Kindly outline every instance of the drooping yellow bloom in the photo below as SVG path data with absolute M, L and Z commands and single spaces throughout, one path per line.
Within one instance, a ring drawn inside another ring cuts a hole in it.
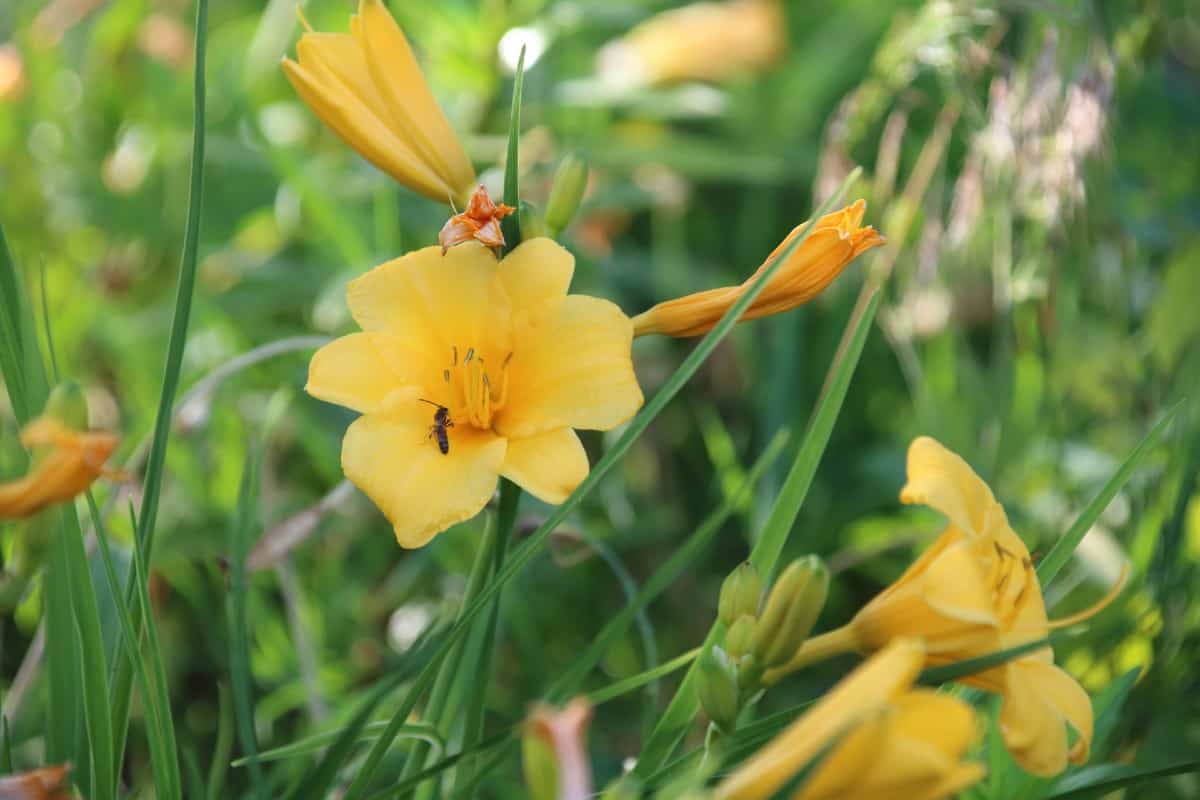
M 313 355 L 306 389 L 311 395 L 363 413 L 347 430 L 341 455 L 344 472 L 389 517 L 401 546 L 418 548 L 440 531 L 481 511 L 502 474 L 547 503 L 561 503 L 588 473 L 588 460 L 574 429 L 611 429 L 632 417 L 643 401 L 631 361 L 632 324 L 616 305 L 600 298 L 567 294 L 574 267 L 574 257 L 551 239 L 539 238 L 524 242 L 500 261 L 478 242 L 465 242 L 443 254 L 438 246 L 415 251 L 378 267 L 350 283 L 347 293 L 351 313 L 364 331 L 339 338 Z
M 360 0 L 358 14 L 351 17 L 349 34 L 306 31 L 297 45 L 298 62 L 285 58 L 282 67 L 304 102 L 336 133 L 359 154 L 405 186 L 438 202 L 458 202 L 475 183 L 475 174 L 466 153 L 434 97 L 404 35 L 381 0 Z
M 655 15 L 601 50 L 597 60 L 601 77 L 618 85 L 654 85 L 684 80 L 718 81 L 743 72 L 761 70 L 776 62 L 786 48 L 786 21 L 780 0 L 727 0 L 723 2 L 698 2 Z
M 812 300 L 836 278 L 855 257 L 885 241 L 871 226 L 862 226 L 866 205 L 861 199 L 853 204 L 817 219 L 813 231 L 776 271 L 764 288 L 739 321 L 751 320 L 788 311 Z M 703 291 L 658 304 L 634 318 L 635 335 L 662 334 L 679 337 L 696 336 L 708 332 L 766 269 L 811 222 L 805 222 L 795 228 L 771 254 L 760 268 L 741 285 Z
M 41 416 L 30 421 L 22 430 L 20 439 L 24 447 L 34 451 L 35 458 L 28 475 L 0 485 L 0 520 L 28 517 L 52 504 L 68 501 L 85 491 L 97 479 L 108 472 L 104 465 L 118 444 L 117 435 L 105 432 L 79 432 L 52 416 Z
M 983 766 L 962 760 L 976 734 L 975 714 L 968 704 L 944 694 L 911 688 L 925 657 L 920 640 L 899 638 L 865 662 L 716 788 L 714 800 L 757 800 L 774 796 L 809 762 L 832 747 L 796 795 L 795 800 L 874 800 L 878 798 L 904 798 L 908 800 L 937 800 L 948 797 L 983 778 Z
M 824 656 L 847 650 L 873 652 L 899 637 L 921 637 L 926 645 L 928 665 L 941 665 L 977 657 L 1043 639 L 1056 624 L 1048 620 L 1041 589 L 1027 548 L 1010 526 L 1004 511 L 989 488 L 961 458 L 927 436 L 913 441 L 908 454 L 908 481 L 901 494 L 902 502 L 928 505 L 944 514 L 950 523 L 941 536 L 900 578 L 858 612 L 849 625 L 808 641 L 791 661 L 768 680 Z M 1054 664 L 1053 651 L 1048 646 L 991 669 L 962 679 L 963 683 L 1004 695 L 1000 727 L 1006 746 L 1023 769 L 1044 777 L 1059 774 L 1069 763 L 1085 763 L 1094 729 L 1091 701 L 1076 681 Z M 1074 731 L 1076 741 L 1068 745 L 1068 726 Z

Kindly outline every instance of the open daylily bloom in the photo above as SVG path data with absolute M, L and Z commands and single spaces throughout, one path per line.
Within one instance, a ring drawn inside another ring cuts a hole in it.
M 948 797 L 981 779 L 985 771 L 981 765 L 962 761 L 977 732 L 972 707 L 958 699 L 929 690 L 911 690 L 926 655 L 919 639 L 897 639 L 857 668 L 772 741 L 744 763 L 714 791 L 715 800 L 758 800 L 772 797 L 813 759 L 824 757 L 794 796 L 796 800 L 870 800 L 893 797 L 908 800 L 937 800 Z
M 14 519 L 28 517 L 51 505 L 68 501 L 87 490 L 96 479 L 109 473 L 104 464 L 118 445 L 118 438 L 115 434 L 97 431 L 89 432 L 76 431 L 52 416 L 44 415 L 30 421 L 21 431 L 21 443 L 35 455 L 28 475 L 16 480 L 0 484 L 0 519 Z
M 654 85 L 684 80 L 718 81 L 743 72 L 762 70 L 775 62 L 786 48 L 786 21 L 780 0 L 727 0 L 723 2 L 699 2 L 662 12 L 640 24 L 626 35 L 602 48 L 596 61 L 601 79 L 618 86 Z
M 644 401 L 631 361 L 632 324 L 622 311 L 608 300 L 567 293 L 574 269 L 574 256 L 549 238 L 526 240 L 500 261 L 477 241 L 462 243 L 443 255 L 439 246 L 428 247 L 383 264 L 348 284 L 349 310 L 363 330 L 336 340 L 313 355 L 306 389 L 311 395 L 363 413 L 346 431 L 341 458 L 346 475 L 374 501 L 392 523 L 401 546 L 421 547 L 440 531 L 477 514 L 492 495 L 501 474 L 545 502 L 560 504 L 588 473 L 588 460 L 574 429 L 608 430 L 630 419 Z
M 475 174 L 464 149 L 434 97 L 406 39 L 381 0 L 360 0 L 358 14 L 351 17 L 349 34 L 306 31 L 297 44 L 298 61 L 283 59 L 283 71 L 306 104 L 340 137 L 358 153 L 406 187 L 438 202 L 457 202 L 475 183 Z
M 912 442 L 908 454 L 908 482 L 901 493 L 902 502 L 925 504 L 943 513 L 950 523 L 944 532 L 900 578 L 858 612 L 849 625 L 809 640 L 789 663 L 768 680 L 833 653 L 851 650 L 874 652 L 898 637 L 919 637 L 925 642 L 927 665 L 945 665 L 1044 639 L 1052 628 L 1079 621 L 1104 607 L 1115 592 L 1086 614 L 1050 623 L 1029 551 L 1009 525 L 1006 514 L 989 489 L 965 461 L 928 436 Z M 1004 695 L 999 725 L 1006 745 L 1021 767 L 1036 775 L 1050 776 L 1086 761 L 1093 731 L 1091 700 L 1077 682 L 1054 664 L 1052 649 L 1045 647 L 964 679 L 963 683 Z M 1068 726 L 1075 732 L 1075 741 L 1068 746 Z
M 871 226 L 861 226 L 866 206 L 861 199 L 851 205 L 822 217 L 815 222 L 816 227 L 800 247 L 791 253 L 739 321 L 751 320 L 791 310 L 812 300 L 836 278 L 855 257 L 885 241 Z M 809 221 L 797 226 L 771 254 L 760 268 L 741 285 L 703 291 L 658 304 L 634 318 L 635 335 L 660 334 L 678 337 L 696 336 L 708 332 L 790 243 L 813 222 Z

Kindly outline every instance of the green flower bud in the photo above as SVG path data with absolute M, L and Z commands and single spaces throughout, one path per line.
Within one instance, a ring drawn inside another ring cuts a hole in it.
M 519 220 L 521 237 L 522 241 L 527 241 L 535 238 L 544 237 L 548 235 L 545 219 L 534 205 L 523 200 L 519 204 Z
M 719 619 L 727 626 L 732 626 L 741 616 L 748 616 L 752 618 L 757 615 L 762 590 L 761 579 L 756 568 L 748 561 L 738 566 L 723 582 L 719 597 Z
M 780 576 L 770 593 L 763 613 L 756 626 L 752 649 L 763 669 L 769 669 L 786 662 L 807 638 L 825 603 L 828 591 L 829 579 L 828 570 L 817 556 L 807 556 L 791 563 Z
M 554 750 L 550 742 L 530 729 L 526 731 L 522 739 L 522 759 L 524 776 L 528 795 L 532 800 L 556 800 L 558 793 L 558 783 L 559 779 L 557 761 Z
M 736 668 L 726 653 L 717 645 L 701 653 L 697 663 L 697 692 L 701 704 L 712 721 L 724 732 L 731 733 L 735 730 L 738 711 L 738 693 L 736 675 Z
M 568 154 L 562 160 L 556 172 L 551 192 L 548 200 L 545 218 L 550 234 L 555 237 L 571 222 L 578 210 L 587 185 L 589 170 L 587 163 L 574 154 Z
M 725 635 L 724 649 L 733 660 L 738 660 L 750 652 L 753 641 L 755 626 L 755 620 L 750 615 L 742 615 L 729 628 Z
M 45 415 L 55 418 L 73 430 L 83 431 L 88 429 L 88 414 L 87 403 L 82 388 L 76 381 L 66 380 L 57 385 L 51 392 L 45 407 Z

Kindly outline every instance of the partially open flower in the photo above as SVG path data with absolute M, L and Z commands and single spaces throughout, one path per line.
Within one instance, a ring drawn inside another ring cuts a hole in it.
M 727 0 L 723 2 L 697 2 L 657 14 L 639 25 L 628 34 L 604 47 L 597 58 L 600 76 L 612 84 L 634 86 L 660 84 L 683 80 L 722 80 L 740 72 L 760 70 L 774 63 L 786 48 L 786 21 L 780 0 Z
M 961 700 L 931 691 L 910 689 L 925 659 L 920 640 L 898 639 L 860 666 L 717 787 L 714 800 L 758 800 L 773 797 L 811 761 L 822 758 L 795 796 L 795 800 L 852 800 L 856 798 L 904 798 L 908 800 L 938 800 L 949 797 L 983 778 L 983 766 L 962 760 L 977 734 L 973 709 Z
M 805 241 L 789 255 L 739 321 L 752 320 L 791 310 L 813 299 L 837 277 L 855 257 L 885 241 L 871 226 L 861 226 L 866 206 L 862 199 L 852 205 L 796 227 L 772 253 L 758 270 L 740 285 L 703 291 L 658 304 L 634 318 L 635 335 L 660 334 L 679 337 L 697 336 L 711 330 L 725 313 L 808 225 L 815 224 L 815 228 Z
M 349 34 L 306 31 L 297 45 L 298 62 L 284 58 L 283 69 L 303 101 L 340 137 L 366 159 L 405 186 L 438 202 L 451 202 L 463 196 L 475 182 L 475 174 L 464 149 L 434 97 L 404 35 L 381 0 L 360 0 L 358 14 L 351 17 Z
M 927 665 L 946 665 L 1044 639 L 1052 628 L 1079 621 L 1104 607 L 1115 593 L 1096 607 L 1069 620 L 1049 621 L 1035 570 L 1026 546 L 1010 526 L 1004 511 L 988 487 L 961 458 L 929 437 L 918 437 L 908 449 L 908 481 L 901 494 L 902 502 L 926 504 L 945 514 L 950 523 L 941 536 L 900 578 L 859 611 L 848 625 L 808 641 L 782 670 L 766 676 L 768 681 L 826 655 L 847 650 L 874 652 L 900 637 L 919 637 L 925 642 Z M 1085 763 L 1094 729 L 1091 700 L 1075 680 L 1055 665 L 1052 650 L 1048 646 L 985 671 L 961 679 L 963 683 L 1004 695 L 999 727 L 1012 756 L 1027 772 L 1048 777 L 1059 773 L 1070 763 Z M 1068 745 L 1068 726 L 1075 732 L 1075 741 Z
M 21 431 L 21 444 L 32 452 L 33 460 L 28 475 L 0 485 L 0 519 L 12 519 L 28 517 L 53 504 L 68 501 L 87 490 L 96 479 L 111 472 L 104 465 L 118 444 L 118 438 L 115 434 L 97 431 L 85 432 L 75 430 L 54 416 L 44 415 L 30 421 Z
M 545 502 L 561 503 L 589 472 L 587 456 L 574 429 L 611 429 L 632 417 L 644 400 L 631 364 L 631 321 L 609 300 L 567 293 L 574 269 L 574 256 L 550 239 L 528 239 L 500 261 L 478 242 L 467 242 L 442 253 L 440 246 L 428 247 L 382 265 L 350 283 L 347 293 L 351 313 L 364 331 L 339 338 L 314 354 L 306 390 L 314 396 L 363 413 L 346 432 L 341 459 L 346 475 L 376 503 L 392 523 L 401 546 L 418 547 L 449 526 L 474 516 L 485 506 L 502 474 Z
M 41 768 L 0 778 L 0 800 L 69 800 L 72 794 L 68 777 L 71 769 L 69 764 Z
M 531 760 L 526 758 L 526 777 L 531 793 L 535 798 L 554 797 L 558 800 L 588 800 L 592 795 L 592 774 L 586 746 L 587 729 L 592 715 L 591 705 L 584 697 L 577 697 L 560 710 L 542 704 L 536 705 L 526 722 L 528 734 L 549 749 L 548 757 Z

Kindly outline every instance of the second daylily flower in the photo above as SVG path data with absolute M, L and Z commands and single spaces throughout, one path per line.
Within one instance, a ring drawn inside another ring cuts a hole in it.
M 608 430 L 630 419 L 643 402 L 631 360 L 632 324 L 622 311 L 604 299 L 567 293 L 574 269 L 574 257 L 551 239 L 526 240 L 500 261 L 477 241 L 462 243 L 443 254 L 439 246 L 425 248 L 379 266 L 348 285 L 349 309 L 364 332 L 344 336 L 318 351 L 311 362 L 307 392 L 363 413 L 346 432 L 341 455 L 345 472 L 389 517 L 401 546 L 418 548 L 443 529 L 476 515 L 491 497 L 501 474 L 543 501 L 560 504 L 588 473 L 587 455 L 573 429 Z
M 872 226 L 862 226 L 866 205 L 862 199 L 851 205 L 796 227 L 770 255 L 759 269 L 740 285 L 703 291 L 658 304 L 634 318 L 635 335 L 660 334 L 678 337 L 698 336 L 711 330 L 726 312 L 789 245 L 811 225 L 816 225 L 805 241 L 789 255 L 739 321 L 752 320 L 791 310 L 814 299 L 860 254 L 886 241 Z
M 0 520 L 27 517 L 51 505 L 68 501 L 84 492 L 102 475 L 115 474 L 104 466 L 118 444 L 118 437 L 112 433 L 97 431 L 86 432 L 74 430 L 54 416 L 47 414 L 32 420 L 21 431 L 21 444 L 33 452 L 34 461 L 27 475 L 11 482 L 0 484 Z
M 472 187 L 476 179 L 470 160 L 434 97 L 404 35 L 381 0 L 360 0 L 358 14 L 351 17 L 349 34 L 306 31 L 297 45 L 298 62 L 284 58 L 283 70 L 305 103 L 356 152 L 405 186 L 438 202 L 458 202 Z

